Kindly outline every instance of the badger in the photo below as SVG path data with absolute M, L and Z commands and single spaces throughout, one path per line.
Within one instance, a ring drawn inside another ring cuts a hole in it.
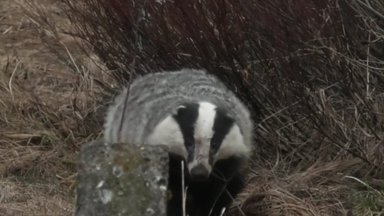
M 222 215 L 223 209 L 228 207 L 236 196 L 244 188 L 247 163 L 252 151 L 252 123 L 249 111 L 246 107 L 219 79 L 203 70 L 191 69 L 183 69 L 178 71 L 159 72 L 145 75 L 133 81 L 115 100 L 107 112 L 104 134 L 104 141 L 112 143 L 127 143 L 133 145 L 160 145 L 165 147 L 169 153 L 169 188 L 171 195 L 167 205 L 167 216 L 183 216 L 183 204 L 188 216 L 215 216 Z M 183 175 L 186 188 L 186 197 L 183 203 L 182 182 Z M 181 164 L 185 164 L 184 174 L 182 171 Z

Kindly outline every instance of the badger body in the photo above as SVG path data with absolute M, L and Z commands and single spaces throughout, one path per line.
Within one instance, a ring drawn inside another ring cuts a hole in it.
M 172 194 L 171 198 L 168 204 L 168 216 L 177 216 L 182 215 L 181 161 L 185 161 L 185 181 L 187 188 L 186 206 L 187 216 L 219 216 L 222 208 L 227 207 L 235 196 L 243 188 L 246 165 L 251 152 L 252 140 L 252 123 L 248 110 L 234 94 L 226 88 L 226 86 L 215 77 L 201 70 L 184 69 L 179 71 L 154 73 L 137 79 L 116 98 L 115 102 L 108 110 L 105 126 L 104 137 L 105 142 L 120 143 L 126 143 L 134 145 L 163 145 L 168 149 L 170 156 L 169 188 Z

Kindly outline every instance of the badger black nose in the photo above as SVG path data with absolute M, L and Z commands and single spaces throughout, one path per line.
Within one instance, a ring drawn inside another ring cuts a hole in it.
M 198 181 L 202 181 L 207 180 L 210 174 L 207 168 L 201 164 L 194 167 L 190 170 L 190 173 L 192 180 Z

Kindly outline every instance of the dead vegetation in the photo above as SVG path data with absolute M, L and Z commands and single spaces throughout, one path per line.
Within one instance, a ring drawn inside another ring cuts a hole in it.
M 378 215 L 384 212 L 384 147 L 383 141 L 384 99 L 383 68 L 384 6 L 380 0 L 366 0 L 286 1 L 274 0 L 262 2 L 250 0 L 244 1 L 169 1 L 73 0 L 18 1 L 23 4 L 18 6 L 11 1 L 2 0 L 13 7 L 0 21 L 1 41 L 5 41 L 1 48 L 0 99 L 0 150 L 1 170 L 4 180 L 0 185 L 15 184 L 13 179 L 32 185 L 41 181 L 48 185 L 60 185 L 58 192 L 50 194 L 31 186 L 30 193 L 40 194 L 46 198 L 59 193 L 66 200 L 56 215 L 68 215 L 72 194 L 62 192 L 73 186 L 77 151 L 82 144 L 98 136 L 100 132 L 104 106 L 113 91 L 138 75 L 161 70 L 171 70 L 186 67 L 204 68 L 218 76 L 244 100 L 252 111 L 256 123 L 255 134 L 257 149 L 247 190 L 237 199 L 232 211 L 233 215 Z M 0 199 L 1 211 L 14 208 L 12 199 Z M 41 214 L 46 215 L 55 207 L 47 205 Z M 9 10 L 5 4 L 1 11 Z M 23 12 L 21 6 L 29 9 Z
M 73 39 L 62 34 L 59 40 L 44 40 L 44 28 L 40 28 L 34 20 L 28 17 L 23 8 L 29 8 L 26 1 L 11 1 L 1 0 L 0 5 L 0 135 L 0 174 L 2 178 L 0 182 L 0 215 L 71 215 L 74 209 L 73 202 L 74 195 L 73 190 L 76 174 L 77 152 L 80 145 L 98 136 L 102 119 L 100 88 L 97 87 L 90 75 L 87 65 L 93 62 L 84 60 L 81 64 L 70 61 L 71 57 L 87 59 L 87 57 L 80 53 Z M 50 15 L 50 21 L 63 28 L 69 23 L 61 13 L 57 1 L 38 1 Z M 50 48 L 43 45 L 42 40 L 49 43 L 55 42 L 57 52 L 65 54 L 66 61 L 60 61 Z M 73 70 L 75 63 L 78 70 Z

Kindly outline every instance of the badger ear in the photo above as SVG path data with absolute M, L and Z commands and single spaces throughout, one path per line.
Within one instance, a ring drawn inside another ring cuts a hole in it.
M 176 110 L 185 109 L 187 107 L 184 105 L 179 105 L 176 109 Z
M 174 116 L 178 114 L 180 110 L 182 110 L 186 109 L 186 106 L 184 105 L 180 105 L 178 106 L 173 109 L 172 110 L 171 114 Z

